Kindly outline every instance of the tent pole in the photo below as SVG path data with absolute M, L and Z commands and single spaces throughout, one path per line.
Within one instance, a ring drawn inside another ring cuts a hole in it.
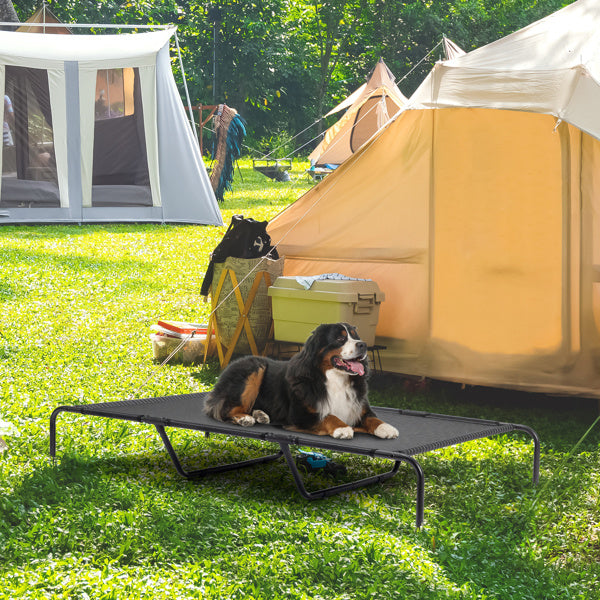
M 174 36 L 177 52 L 180 65 L 184 87 L 186 95 L 187 104 L 193 131 L 196 141 L 199 146 L 199 140 L 194 118 L 193 113 L 189 92 L 187 85 L 186 77 L 179 45 L 178 38 L 176 30 Z

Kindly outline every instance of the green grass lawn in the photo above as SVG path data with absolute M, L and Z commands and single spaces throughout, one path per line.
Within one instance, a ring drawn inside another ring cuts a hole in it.
M 523 423 L 536 429 L 542 440 L 541 481 L 536 492 L 530 483 L 532 446 L 527 436 L 517 434 L 472 442 L 420 456 L 426 478 L 424 527 L 414 528 L 415 478 L 409 466 L 384 484 L 310 503 L 299 497 L 287 468 L 282 461 L 189 483 L 176 474 L 153 427 L 63 413 L 59 418 L 58 460 L 55 466 L 48 458 L 49 415 L 58 405 L 99 402 L 211 389 L 219 368 L 172 364 L 159 369 L 152 359 L 149 327 L 160 318 L 205 321 L 210 309 L 199 293 L 209 254 L 221 238 L 225 228 L 192 226 L 111 224 L 78 226 L 10 226 L 0 227 L 0 419 L 12 423 L 21 435 L 6 437 L 9 449 L 0 454 L 0 599 L 75 599 L 202 598 L 219 599 L 469 599 L 600 599 L 600 426 L 596 426 L 581 445 L 570 451 L 596 418 L 597 403 L 431 382 L 428 388 L 416 390 L 397 379 L 373 389 L 372 403 Z M 234 213 L 268 220 L 312 185 L 296 164 L 293 183 L 276 184 L 253 172 L 244 160 L 222 208 L 226 224 Z M 265 451 L 260 442 L 174 430 L 174 445 L 195 465 L 238 460 Z M 358 478 L 387 467 L 382 460 L 336 456 Z M 311 476 L 312 487 L 331 484 L 321 477 Z

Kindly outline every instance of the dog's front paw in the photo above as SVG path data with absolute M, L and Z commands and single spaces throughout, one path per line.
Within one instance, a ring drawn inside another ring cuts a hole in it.
M 387 439 L 393 439 L 399 437 L 399 432 L 396 428 L 391 425 L 387 423 L 382 423 L 374 430 L 374 435 L 380 438 Z
M 236 417 L 234 420 L 235 423 L 239 425 L 245 427 L 252 426 L 256 423 L 255 418 L 249 415 L 242 415 L 244 416 Z
M 257 421 L 255 422 L 262 424 L 266 424 L 270 423 L 270 417 L 264 412 L 260 410 L 254 410 L 252 413 L 252 417 Z
M 352 439 L 354 435 L 354 431 L 352 427 L 348 426 L 344 427 L 339 427 L 334 430 L 331 434 L 333 438 L 340 439 Z

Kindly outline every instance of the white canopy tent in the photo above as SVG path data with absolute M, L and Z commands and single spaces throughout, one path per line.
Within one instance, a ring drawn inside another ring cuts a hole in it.
M 579 0 L 556 13 L 487 46 L 437 64 L 404 108 L 339 168 L 269 223 L 268 232 L 286 259 L 284 274 L 305 276 L 331 272 L 375 280 L 384 293 L 377 330 L 377 342 L 387 347 L 381 356 L 385 370 L 474 384 L 600 397 L 600 110 L 600 13 L 597 0 Z
M 174 26 L 142 33 L 61 35 L 0 31 L 0 84 L 5 100 L 2 110 L 4 120 L 11 130 L 10 139 L 1 147 L 2 183 L 0 190 L 0 223 L 39 222 L 95 222 L 99 221 L 176 222 L 222 225 L 222 218 L 192 128 L 187 118 L 172 74 L 169 55 L 169 41 L 175 33 Z M 7 114 L 10 104 L 14 113 Z

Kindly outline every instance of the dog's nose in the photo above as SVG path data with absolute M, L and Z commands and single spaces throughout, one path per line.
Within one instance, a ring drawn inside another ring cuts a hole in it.
M 361 341 L 360 341 L 356 343 L 357 349 L 361 354 L 365 354 L 367 350 L 367 345 L 365 342 Z

